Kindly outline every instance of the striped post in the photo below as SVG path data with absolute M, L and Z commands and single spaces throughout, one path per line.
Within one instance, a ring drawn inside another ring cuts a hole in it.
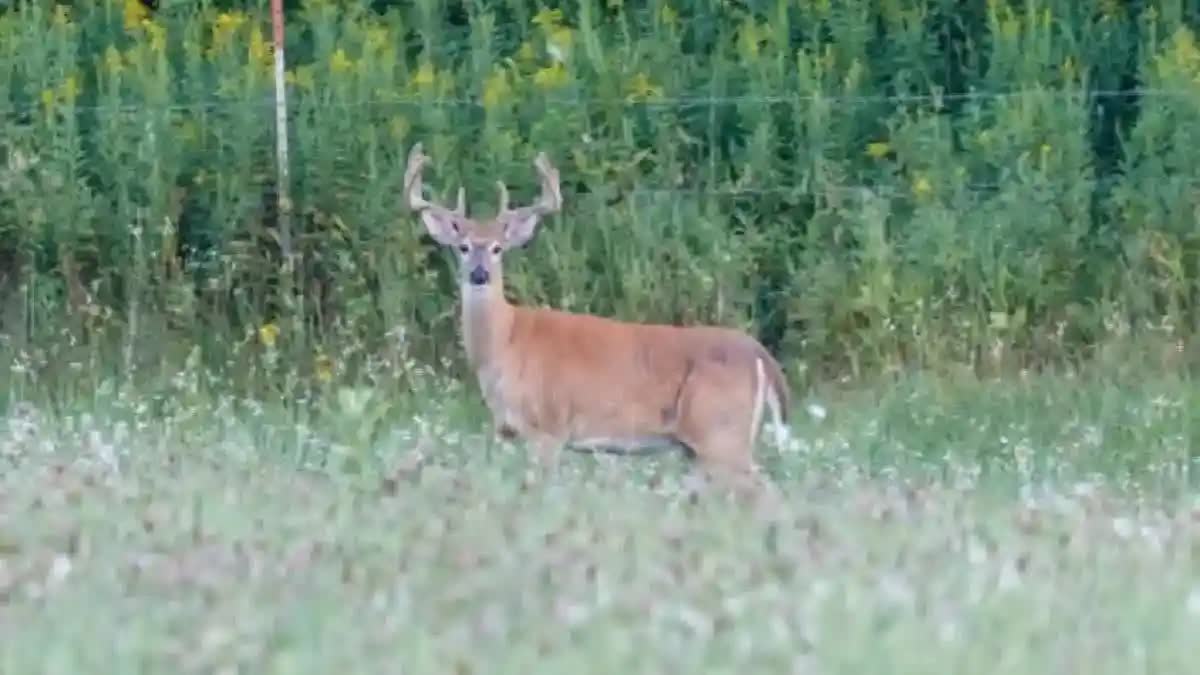
M 287 117 L 284 40 L 283 0 L 271 0 L 271 10 L 273 26 L 275 93 L 276 136 L 277 146 L 277 191 L 280 244 L 285 266 L 289 277 L 292 266 L 292 253 L 291 220 L 292 205 L 290 200 L 288 154 Z

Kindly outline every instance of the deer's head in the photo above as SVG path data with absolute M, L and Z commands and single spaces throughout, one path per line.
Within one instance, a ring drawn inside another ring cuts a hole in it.
M 422 170 L 430 160 L 422 151 L 421 142 L 411 148 L 404 179 L 404 195 L 408 207 L 418 213 L 428 232 L 437 242 L 456 251 L 459 259 L 460 283 L 466 292 L 502 288 L 502 256 L 506 250 L 524 245 L 532 238 L 542 218 L 559 210 L 562 204 L 558 172 L 551 164 L 545 153 L 539 153 L 533 162 L 540 176 L 542 191 L 537 201 L 529 206 L 510 208 L 507 188 L 503 181 L 497 181 L 499 203 L 496 215 L 488 220 L 480 220 L 466 216 L 465 188 L 459 188 L 457 203 L 453 209 L 426 200 L 423 195 Z

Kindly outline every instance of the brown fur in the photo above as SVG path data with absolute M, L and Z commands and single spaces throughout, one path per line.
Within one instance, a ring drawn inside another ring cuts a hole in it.
M 556 172 L 542 156 L 537 163 L 543 179 L 543 197 L 535 206 L 508 211 L 506 191 L 501 188 L 501 210 L 493 221 L 480 223 L 466 217 L 462 201 L 456 211 L 430 204 L 421 197 L 420 169 L 427 160 L 417 145 L 410 157 L 405 189 L 431 235 L 441 243 L 459 250 L 462 294 L 462 336 L 467 356 L 501 437 L 514 434 L 529 442 L 542 462 L 553 465 L 564 447 L 631 451 L 673 445 L 688 447 L 705 470 L 743 485 L 759 473 L 753 458 L 756 409 L 769 408 L 777 425 L 785 424 L 791 396 L 781 366 L 758 341 L 741 331 L 717 326 L 682 326 L 631 323 L 591 315 L 513 305 L 504 298 L 501 251 L 528 242 L 541 216 L 556 211 L 561 202 Z M 767 382 L 758 383 L 758 359 Z M 482 283 L 470 280 L 473 272 L 486 278 Z

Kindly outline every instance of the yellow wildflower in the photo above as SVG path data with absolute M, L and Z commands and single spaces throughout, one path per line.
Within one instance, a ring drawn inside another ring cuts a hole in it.
M 70 7 L 66 5 L 56 4 L 54 9 L 53 20 L 54 23 L 59 26 L 64 26 L 70 24 Z
M 144 51 L 135 46 L 129 49 L 125 54 L 124 59 L 127 64 L 133 67 L 134 70 L 140 70 L 146 65 L 147 61 L 146 55 Z
M 1179 75 L 1193 75 L 1200 81 L 1200 49 L 1198 49 L 1192 32 L 1185 27 L 1181 26 L 1172 34 L 1169 47 L 1154 58 L 1158 77 L 1169 78 Z
M 1018 35 L 1020 27 L 1018 18 L 1015 16 L 1002 20 L 1000 30 L 1002 35 L 1008 38 L 1014 38 Z
M 1200 69 L 1200 51 L 1197 47 L 1193 33 L 1186 26 L 1179 26 L 1172 36 L 1172 55 L 1176 65 L 1186 72 L 1190 72 L 1196 69 Z
M 389 123 L 389 131 L 393 139 L 398 142 L 403 141 L 407 136 L 412 126 L 404 116 L 394 116 Z
M 918 175 L 913 182 L 912 189 L 915 196 L 924 197 L 928 195 L 932 192 L 932 186 L 929 180 L 923 175 L 918 174 Z
M 661 97 L 663 93 L 662 87 L 653 84 L 644 72 L 639 72 L 633 76 L 628 86 L 629 100 L 646 100 L 655 99 Z
M 74 75 L 68 75 L 59 87 L 58 95 L 59 99 L 69 105 L 74 103 L 79 92 L 79 87 L 77 79 Z
M 354 63 L 346 54 L 342 48 L 337 48 L 330 58 L 330 72 L 336 74 L 348 72 L 354 70 Z
M 165 51 L 166 35 L 166 30 L 161 25 L 150 19 L 146 19 L 141 23 L 141 27 L 148 38 L 151 49 L 157 53 L 161 53 Z
M 889 142 L 884 141 L 869 142 L 866 147 L 866 154 L 875 159 L 881 159 L 887 156 L 891 150 Z
M 40 93 L 40 100 L 46 113 L 51 114 L 60 102 L 69 105 L 74 104 L 79 92 L 79 86 L 77 77 L 71 73 L 56 87 L 43 89 Z
M 105 49 L 104 60 L 104 68 L 112 75 L 119 75 L 123 69 L 123 61 L 120 51 L 114 45 L 110 45 Z
M 511 96 L 512 90 L 507 71 L 497 65 L 486 79 L 483 86 L 482 101 L 484 108 L 491 109 L 503 103 Z
M 246 20 L 245 15 L 239 11 L 232 12 L 223 12 L 219 14 L 214 22 L 212 29 L 212 41 L 214 49 L 218 49 L 226 45 L 231 41 L 232 37 Z
M 743 23 L 738 32 L 738 40 L 740 49 L 744 58 L 748 59 L 753 59 L 757 57 L 759 53 L 759 43 L 764 40 L 766 36 L 754 20 L 750 19 Z
M 427 88 L 433 86 L 436 80 L 436 71 L 432 63 L 425 61 L 419 67 L 413 78 L 413 82 L 420 88 Z
M 269 348 L 274 347 L 280 331 L 277 325 L 272 321 L 261 326 L 258 331 L 258 336 L 261 343 Z
M 664 3 L 659 12 L 659 17 L 662 23 L 667 25 L 674 26 L 678 20 L 678 12 L 668 4 Z
M 218 15 L 214 23 L 214 27 L 227 35 L 237 31 L 246 21 L 246 17 L 244 13 L 235 10 L 231 12 L 223 12 Z
M 545 30 L 560 26 L 563 18 L 562 10 L 558 9 L 543 8 L 532 18 L 532 23 L 539 26 Z
M 270 67 L 274 62 L 273 44 L 267 41 L 260 27 L 256 25 L 251 30 L 248 48 L 248 59 L 250 63 L 257 63 L 265 67 Z
M 535 84 L 544 89 L 552 89 L 559 88 L 566 85 L 569 79 L 565 67 L 560 63 L 556 62 L 550 66 L 539 69 L 534 75 L 533 79 Z
M 126 31 L 130 31 L 134 30 L 140 26 L 142 21 L 148 17 L 149 13 L 148 9 L 138 0 L 125 0 L 123 4 L 123 23 Z
M 553 9 L 543 8 L 532 18 L 532 23 L 539 26 L 545 37 L 546 43 L 546 51 L 553 60 L 560 62 L 566 61 L 574 41 L 574 35 L 572 29 L 562 24 L 563 16 L 561 9 Z
M 377 52 L 387 45 L 390 41 L 390 36 L 386 27 L 371 27 L 367 29 L 365 41 L 366 52 Z
M 1072 57 L 1068 56 L 1064 61 L 1060 69 L 1060 73 L 1064 80 L 1071 81 L 1076 80 L 1077 69 Z
M 314 363 L 314 372 L 318 380 L 322 382 L 328 382 L 332 380 L 334 372 L 334 364 L 332 359 L 328 356 L 322 353 L 318 353 L 315 358 Z
M 573 32 L 570 28 L 562 27 L 555 27 L 547 31 L 546 42 L 546 48 L 547 52 L 552 59 L 558 62 L 565 62 L 569 56 L 573 42 Z
M 293 85 L 301 89 L 312 90 L 315 83 L 311 65 L 303 65 L 297 67 L 293 70 L 285 73 L 285 82 Z
M 524 64 L 528 64 L 532 62 L 536 59 L 536 53 L 532 43 L 528 41 L 523 41 L 517 51 L 516 57 L 518 61 Z

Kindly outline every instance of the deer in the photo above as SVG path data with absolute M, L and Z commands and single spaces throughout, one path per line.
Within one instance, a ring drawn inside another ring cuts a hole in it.
M 460 187 L 454 209 L 425 199 L 422 173 L 430 160 L 419 141 L 410 150 L 404 176 L 404 200 L 435 242 L 457 253 L 460 305 L 460 336 L 467 360 L 492 419 L 493 431 L 500 439 L 524 441 L 542 467 L 556 468 L 562 449 L 634 455 L 669 448 L 681 449 L 707 477 L 732 481 L 735 488 L 762 486 L 763 472 L 754 458 L 754 444 L 764 423 L 764 407 L 770 411 L 777 445 L 787 441 L 790 392 L 782 367 L 761 343 L 744 331 L 724 326 L 635 323 L 595 315 L 510 303 L 505 294 L 502 260 L 505 252 L 528 245 L 543 219 L 559 212 L 563 204 L 559 173 L 542 151 L 534 159 L 542 193 L 530 205 L 511 208 L 505 182 L 497 180 L 498 208 L 491 220 L 467 216 L 465 187 Z

